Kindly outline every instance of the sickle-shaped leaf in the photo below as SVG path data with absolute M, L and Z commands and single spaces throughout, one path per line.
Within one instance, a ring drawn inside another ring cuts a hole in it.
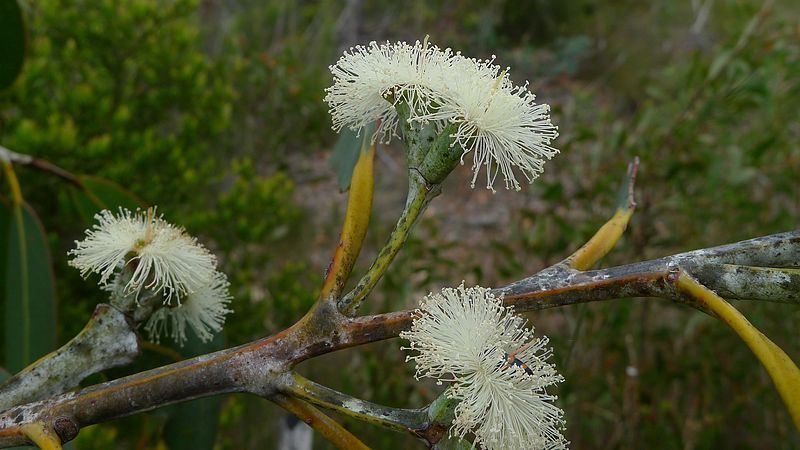
M 10 207 L 5 207 L 5 212 L 0 215 L 5 224 L 0 227 L 5 232 L 0 237 L 4 242 L 0 249 L 4 249 L 2 278 L 3 284 L 0 293 L 3 297 L 5 308 L 5 365 L 8 370 L 15 373 L 42 356 L 53 350 L 56 346 L 55 323 L 55 300 L 54 281 L 50 254 L 46 236 L 43 228 L 33 209 L 23 203 Z

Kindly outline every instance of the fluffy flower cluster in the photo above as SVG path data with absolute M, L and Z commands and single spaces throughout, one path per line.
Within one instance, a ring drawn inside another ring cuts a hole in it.
M 145 328 L 153 341 L 158 342 L 160 336 L 169 334 L 178 344 L 183 345 L 186 339 L 186 328 L 188 324 L 202 341 L 207 342 L 213 339 L 214 334 L 222 330 L 226 315 L 232 311 L 226 307 L 232 298 L 228 295 L 229 284 L 224 274 L 218 271 L 209 283 L 186 296 L 184 301 L 177 307 L 163 307 L 154 312 L 149 319 Z
M 465 288 L 463 283 L 457 289 L 447 288 L 436 294 L 430 294 L 422 301 L 410 331 L 401 333 L 401 337 L 411 342 L 409 349 L 418 353 L 406 358 L 416 362 L 416 378 L 427 377 L 451 384 L 447 396 L 459 400 L 450 434 L 462 437 L 474 433 L 476 444 L 488 449 L 523 448 L 536 449 L 563 449 L 568 445 L 561 432 L 564 426 L 563 411 L 551 403 L 557 398 L 547 394 L 545 388 L 564 380 L 547 360 L 551 354 L 546 337 L 534 338 L 532 329 L 525 328 L 525 320 L 517 316 L 487 289 L 480 287 Z
M 470 59 L 457 52 L 418 42 L 413 46 L 403 42 L 378 44 L 374 41 L 367 46 L 357 46 L 344 54 L 336 64 L 330 67 L 335 83 L 326 90 L 325 100 L 329 105 L 335 131 L 347 126 L 357 131 L 375 121 L 381 121 L 375 137 L 387 143 L 396 132 L 398 117 L 395 105 L 401 102 L 410 105 L 410 121 L 433 122 L 440 130 L 449 123 L 458 126 L 451 137 L 466 153 L 473 153 L 473 188 L 481 167 L 486 166 L 487 188 L 492 189 L 498 172 L 502 172 L 507 188 L 521 189 L 512 169 L 515 165 L 530 183 L 542 172 L 544 161 L 559 152 L 549 144 L 558 135 L 557 128 L 550 121 L 548 104 L 535 104 L 535 97 L 526 86 L 516 86 L 510 81 L 507 70 L 503 70 L 491 60 Z
M 176 342 L 183 343 L 187 323 L 203 341 L 210 340 L 215 332 L 220 330 L 226 314 L 230 312 L 226 306 L 230 301 L 226 276 L 216 270 L 216 258 L 193 237 L 186 234 L 184 230 L 167 222 L 155 214 L 155 210 L 132 212 L 121 208 L 117 216 L 106 209 L 95 216 L 98 223 L 88 230 L 84 240 L 76 242 L 76 248 L 68 253 L 73 257 L 68 264 L 78 269 L 85 278 L 90 273 L 100 274 L 100 284 L 108 288 L 116 298 L 131 296 L 137 300 L 143 290 L 162 296 L 164 305 L 151 316 L 147 326 L 153 339 L 157 340 L 159 334 L 167 331 L 167 321 L 171 324 L 171 333 Z

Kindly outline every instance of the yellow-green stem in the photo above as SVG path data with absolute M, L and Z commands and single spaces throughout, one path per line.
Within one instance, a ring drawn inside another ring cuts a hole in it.
M 26 424 L 21 427 L 22 432 L 34 443 L 42 450 L 61 450 L 62 448 L 60 438 L 55 433 L 55 432 L 40 422 Z
M 356 398 L 315 383 L 297 374 L 293 374 L 291 383 L 287 388 L 288 392 L 293 396 L 327 409 L 368 423 L 403 432 L 423 429 L 427 424 L 428 414 L 427 409 L 402 409 L 379 405 Z
M 437 194 L 436 187 L 432 188 L 413 169 L 409 178 L 410 182 L 408 195 L 404 209 L 401 214 L 395 227 L 391 233 L 387 242 L 371 266 L 359 281 L 356 287 L 339 302 L 339 310 L 346 316 L 353 316 L 363 301 L 382 277 L 406 240 L 415 223 L 429 202 Z

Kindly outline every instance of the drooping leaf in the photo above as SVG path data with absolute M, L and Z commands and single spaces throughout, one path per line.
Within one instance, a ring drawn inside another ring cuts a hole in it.
M 26 40 L 22 12 L 16 0 L 0 0 L 0 90 L 6 89 L 14 82 L 21 71 L 24 60 Z
M 329 159 L 329 164 L 336 174 L 338 187 L 343 192 L 347 190 L 350 186 L 353 170 L 359 158 L 362 149 L 365 145 L 369 149 L 372 136 L 374 132 L 374 124 L 365 127 L 360 133 L 360 137 L 353 131 L 348 128 L 343 129 Z
M 169 450 L 210 450 L 214 447 L 221 409 L 222 398 L 215 396 L 182 403 L 169 408 L 167 421 L 163 433 L 163 438 Z M 180 351 L 187 357 L 209 353 L 224 348 L 224 333 L 218 333 L 212 341 L 205 343 L 201 341 L 190 331 L 187 335 L 187 341 Z
M 134 211 L 138 208 L 142 208 L 146 207 L 145 203 L 131 192 L 114 182 L 99 177 L 85 176 L 78 176 L 86 191 L 82 191 L 75 189 L 72 191 L 74 203 L 79 215 L 87 223 L 91 223 L 95 214 L 104 209 L 108 209 L 115 213 L 121 207 Z
M 53 350 L 56 345 L 55 292 L 51 258 L 45 232 L 36 214 L 31 207 L 24 203 L 10 208 L 10 213 L 0 215 L 8 222 L 0 228 L 7 230 L 1 238 L 6 242 L 5 247 L 2 294 L 5 307 L 5 367 L 12 372 L 17 372 L 40 357 Z

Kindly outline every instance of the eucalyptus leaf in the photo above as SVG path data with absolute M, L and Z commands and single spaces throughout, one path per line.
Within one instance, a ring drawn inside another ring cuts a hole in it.
M 14 374 L 56 347 L 55 292 L 51 258 L 45 232 L 35 212 L 26 204 L 21 204 L 0 215 L 7 223 L 0 227 L 6 233 L 1 237 L 5 243 L 2 296 L 5 307 L 5 367 Z
M 21 72 L 24 60 L 26 43 L 23 17 L 22 12 L 16 0 L 0 0 L 0 90 L 5 89 L 11 86 Z
M 366 126 L 361 130 L 359 135 L 354 131 L 347 128 L 342 130 L 329 158 L 329 164 L 336 174 L 338 187 L 343 192 L 348 190 L 350 186 L 353 170 L 359 158 L 361 152 L 367 152 L 371 146 L 371 139 L 375 130 L 374 123 Z

